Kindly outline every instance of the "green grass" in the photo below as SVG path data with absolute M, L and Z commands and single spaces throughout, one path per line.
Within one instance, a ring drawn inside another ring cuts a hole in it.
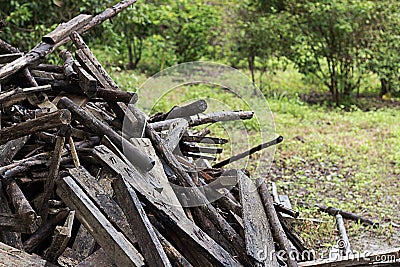
M 312 207 L 315 204 L 331 206 L 355 213 L 379 222 L 382 226 L 378 229 L 372 229 L 350 221 L 346 222 L 349 237 L 354 250 L 381 249 L 390 246 L 400 246 L 400 239 L 398 229 L 391 227 L 390 220 L 399 224 L 400 192 L 398 181 L 400 174 L 400 109 L 381 108 L 367 113 L 356 108 L 349 112 L 336 108 L 315 105 L 311 106 L 301 101 L 298 95 L 302 93 L 327 92 L 318 83 L 306 79 L 289 67 L 263 80 L 269 83 L 265 90 L 276 126 L 276 133 L 284 136 L 284 142 L 278 146 L 268 178 L 277 183 L 279 193 L 288 195 L 295 209 L 300 211 L 301 220 L 296 220 L 293 224 L 300 233 L 310 248 L 319 250 L 334 245 L 338 238 L 334 218 L 313 208 L 303 208 L 304 204 Z M 157 102 L 152 113 L 159 111 L 167 111 L 175 105 L 194 98 L 217 99 L 235 109 L 249 110 L 249 106 L 219 90 L 205 86 L 181 87 L 166 95 Z M 212 136 L 227 137 L 227 132 L 248 140 L 253 145 L 259 142 L 256 124 L 254 120 L 244 123 L 244 128 L 238 128 L 234 125 L 211 125 Z M 124 90 L 135 90 L 147 78 L 143 75 L 136 75 L 131 72 L 114 72 L 113 76 Z M 226 146 L 224 154 L 219 158 L 224 158 L 232 152 L 236 153 L 245 149 Z M 375 82 L 372 76 L 371 81 L 372 87 L 365 86 L 364 91 L 374 90 Z M 255 153 L 250 162 L 256 162 L 259 156 Z M 255 166 L 249 166 L 250 171 Z

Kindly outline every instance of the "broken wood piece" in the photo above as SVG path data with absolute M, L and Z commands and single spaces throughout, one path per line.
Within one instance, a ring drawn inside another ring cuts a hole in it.
M 11 162 L 14 157 L 25 144 L 31 136 L 24 136 L 13 140 L 12 140 L 3 145 L 0 146 L 0 155 L 3 155 L 0 159 L 0 167 L 11 163 Z
M 277 260 L 275 256 L 274 242 L 272 234 L 271 235 L 270 224 L 265 211 L 260 196 L 257 192 L 257 188 L 254 181 L 252 180 L 242 172 L 238 171 L 239 188 L 242 207 L 242 216 L 244 225 L 246 248 L 247 253 L 254 261 L 254 265 L 261 266 L 269 266 L 273 267 L 278 266 Z M 294 265 L 288 265 L 291 267 Z
M 179 143 L 181 138 L 188 128 L 188 122 L 184 119 L 180 119 L 170 125 L 170 128 L 165 139 L 164 140 L 164 146 L 171 151 L 171 152 L 175 150 L 175 149 Z
M 250 149 L 246 151 L 235 155 L 229 158 L 217 163 L 213 165 L 213 168 L 220 168 L 236 161 L 245 157 L 249 156 L 254 153 L 263 149 L 280 143 L 283 141 L 283 137 L 281 136 L 279 136 L 279 137 L 271 141 L 261 144 Z
M 44 192 L 42 196 L 41 202 L 39 206 L 39 213 L 42 217 L 43 222 L 47 220 L 48 213 L 49 209 L 49 199 L 53 198 L 54 192 L 55 182 L 58 177 L 60 164 L 66 137 L 64 136 L 69 135 L 68 130 L 70 133 L 70 127 L 65 126 L 60 129 L 59 134 L 56 139 L 56 142 L 54 148 L 53 154 L 51 158 L 48 177 L 47 177 L 44 188 Z
M 218 154 L 222 153 L 223 149 L 222 148 L 212 147 L 205 147 L 192 145 L 189 143 L 185 142 L 181 142 L 180 145 L 181 150 L 188 152 L 199 153 Z
M 201 99 L 202 100 L 197 100 L 193 102 L 186 105 L 173 107 L 170 111 L 164 114 L 164 113 L 154 115 L 153 117 L 149 118 L 149 123 L 171 119 L 180 118 L 187 118 L 196 114 L 204 112 L 207 108 L 207 103 L 206 101 Z
M 71 113 L 67 110 L 64 109 L 51 113 L 47 115 L 23 122 L 10 127 L 4 128 L 0 130 L 0 145 L 24 136 L 30 135 L 34 133 L 39 132 L 58 127 L 62 125 L 69 124 L 71 120 Z
M 79 83 L 79 85 L 83 92 L 90 98 L 95 97 L 97 92 L 97 80 L 90 74 L 76 61 L 75 61 L 73 65 L 74 70 L 78 73 Z
M 9 91 L 4 92 L 0 94 L 0 108 L 11 107 L 11 106 L 24 100 L 31 94 L 39 92 L 43 92 L 48 90 L 52 90 L 50 85 L 42 85 L 44 86 L 39 86 L 27 88 L 19 88 Z
M 283 205 L 284 204 L 274 202 L 273 204 L 275 208 L 276 211 L 290 216 L 294 218 L 297 218 L 299 216 L 299 212 L 292 209 L 290 209 Z
M 49 33 L 42 37 L 42 41 L 51 44 L 55 44 L 59 42 L 68 36 L 71 32 L 83 27 L 84 26 L 89 23 L 93 16 L 84 14 L 80 14 L 67 22 L 59 24 L 53 31 Z
M 24 233 L 31 234 L 37 230 L 39 226 L 38 223 L 33 223 L 29 221 L 26 221 L 22 216 L 14 214 L 6 213 L 0 213 L 0 231 L 7 231 L 20 233 Z
M 352 254 L 352 253 L 349 240 L 347 235 L 346 230 L 344 223 L 343 218 L 340 214 L 336 214 L 336 222 L 338 230 L 340 235 L 340 239 L 338 242 L 339 249 L 343 252 L 342 255 L 344 256 Z
M 48 237 L 52 234 L 56 226 L 65 220 L 69 213 L 69 210 L 63 210 L 49 220 L 48 220 L 37 229 L 34 234 L 27 239 L 23 244 L 23 247 L 26 252 L 31 253 Z
M 327 207 L 319 205 L 315 205 L 319 210 L 327 213 L 333 216 L 334 216 L 339 213 L 345 219 L 353 220 L 353 221 L 362 223 L 363 224 L 367 226 L 371 226 L 374 228 L 378 228 L 380 223 L 374 222 L 371 220 L 363 217 L 351 212 L 341 210 L 337 208 L 331 207 Z
M 62 97 L 58 102 L 58 106 L 66 108 L 71 111 L 78 121 L 98 134 L 107 136 L 119 149 L 124 151 L 125 154 L 132 163 L 139 168 L 143 170 L 148 171 L 152 169 L 154 165 L 154 160 L 146 155 L 139 149 L 133 146 L 132 144 L 109 127 L 96 118 L 89 112 L 75 104 L 75 103 L 66 97 Z
M 138 99 L 138 95 L 136 93 L 128 92 L 117 90 L 111 90 L 99 87 L 97 89 L 97 97 L 101 98 L 108 102 L 122 102 L 128 104 L 132 104 L 136 103 Z
M 60 51 L 59 55 L 64 61 L 63 68 L 63 72 L 65 76 L 69 79 L 72 77 L 77 75 L 73 67 L 74 61 L 74 60 L 71 53 L 68 50 L 64 49 Z
M 81 48 L 75 51 L 75 55 L 78 61 L 99 83 L 103 88 L 107 89 L 111 88 L 109 84 L 102 74 L 98 68 L 96 68 L 94 64 Z M 72 38 L 76 38 L 76 37 L 75 33 L 71 34 Z
M 72 136 L 71 135 L 68 139 L 68 145 L 69 143 L 71 153 L 75 167 L 79 167 L 80 166 L 80 162 L 76 149 Z
M 23 251 L 7 245 L 3 243 L 0 243 L 0 266 L 18 267 L 25 266 L 36 266 L 51 267 L 56 266 L 44 260 L 38 256 L 36 255 L 31 255 Z
M 225 144 L 229 141 L 227 139 L 211 137 L 193 136 L 185 135 L 183 136 L 182 137 L 182 141 L 189 142 L 203 143 L 212 144 Z
M 72 249 L 74 253 L 74 258 L 80 261 L 91 255 L 94 250 L 96 245 L 96 241 L 93 237 L 85 227 L 85 226 L 81 224 L 80 226 L 74 242 L 72 246 Z
M 23 54 L 23 53 L 18 52 L 16 53 L 8 54 L 4 54 L 0 55 L 0 64 L 8 63 L 24 55 Z
M 119 232 L 116 230 L 90 199 L 74 181 L 72 177 L 66 176 L 58 181 L 57 193 L 66 204 L 73 209 L 76 210 L 76 215 L 78 219 L 87 229 L 117 266 L 125 267 L 128 266 L 144 266 L 143 258 L 130 242 Z
M 293 250 L 291 245 L 282 226 L 273 204 L 273 200 L 271 195 L 269 192 L 264 180 L 259 177 L 256 181 L 256 185 L 266 214 L 269 220 L 272 234 L 274 239 L 278 244 L 280 249 L 285 251 L 286 255 L 286 260 L 289 267 L 295 267 L 299 265 L 294 257 L 296 254 L 293 253 Z
M 146 261 L 147 265 L 156 267 L 161 266 L 172 266 L 165 253 L 144 210 L 140 202 L 140 201 L 132 187 L 121 177 L 118 177 L 112 184 L 115 195 L 119 205 L 123 210 L 128 220 L 130 226 L 138 242 L 140 248 Z
M 68 216 L 63 226 L 56 226 L 50 247 L 45 251 L 44 255 L 44 259 L 54 263 L 56 262 L 58 257 L 63 253 L 71 237 L 74 218 L 75 216 L 75 211 L 70 211 Z
M 107 219 L 115 226 L 119 228 L 124 235 L 129 239 L 132 244 L 136 244 L 137 240 L 126 218 L 122 209 L 118 205 L 105 191 L 97 181 L 87 170 L 82 167 L 70 169 L 67 171 L 77 184 L 84 189 L 87 194 L 93 199 L 93 201 L 97 206 L 104 214 Z

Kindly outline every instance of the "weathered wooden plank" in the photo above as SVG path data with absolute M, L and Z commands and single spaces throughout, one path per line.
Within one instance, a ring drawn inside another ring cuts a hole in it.
M 164 146 L 172 152 L 174 151 L 174 150 L 178 145 L 184 133 L 185 133 L 189 126 L 187 120 L 183 119 L 179 119 L 170 125 L 169 132 L 168 132 L 166 137 L 164 140 Z
M 31 234 L 36 231 L 39 225 L 37 223 L 33 223 L 29 221 L 27 221 L 22 217 L 18 215 L 6 213 L 0 213 L 0 231 L 8 231 L 22 233 L 26 233 Z
M 107 219 L 83 191 L 75 182 L 72 177 L 67 176 L 59 180 L 57 188 L 57 193 L 64 202 L 70 207 L 76 211 L 76 215 L 79 220 L 87 229 L 117 266 L 144 266 L 143 258 L 130 242 L 119 232 L 115 229 Z
M 131 228 L 136 238 L 148 266 L 152 266 L 156 267 L 161 266 L 171 266 L 171 265 L 164 251 L 160 242 L 157 237 L 149 220 L 142 206 L 138 197 L 132 187 L 121 176 L 112 183 L 116 198 L 120 207 L 122 208 L 129 222 Z
M 51 267 L 56 266 L 40 258 L 39 256 L 31 255 L 23 251 L 7 245 L 3 243 L 0 243 L 0 266 L 17 267 L 22 267 L 41 266 Z
M 59 256 L 63 253 L 67 246 L 68 242 L 71 237 L 74 217 L 75 217 L 75 211 L 70 211 L 70 212 L 63 226 L 57 226 L 54 232 L 52 242 L 49 248 L 45 251 L 44 256 L 45 259 L 51 262 L 56 262 Z
M 169 226 L 166 228 L 172 236 L 178 237 L 177 242 L 177 246 L 183 251 L 187 252 L 186 256 L 188 260 L 195 264 L 203 264 L 208 261 L 217 266 L 240 266 L 240 264 L 234 259 L 212 239 L 191 221 L 187 219 L 183 211 L 176 208 L 172 201 L 167 202 L 172 196 L 166 197 L 166 183 L 161 188 L 159 183 L 154 185 L 154 181 L 149 176 L 139 172 L 132 164 L 127 164 L 104 146 L 97 146 L 93 152 L 96 157 L 116 173 L 121 175 L 124 179 L 130 183 L 135 190 L 139 193 L 147 200 L 146 205 L 153 208 L 154 212 L 157 212 L 163 222 Z M 173 198 L 177 198 L 174 194 Z M 189 249 L 190 255 L 188 253 Z
M 80 187 L 82 187 L 86 194 L 88 194 L 97 206 L 104 214 L 109 221 L 115 226 L 121 230 L 124 234 L 133 244 L 137 242 L 137 240 L 129 224 L 123 211 L 120 207 L 105 191 L 96 180 L 88 171 L 81 166 L 81 167 L 70 169 L 68 171 L 70 175 Z
M 275 257 L 271 259 L 271 256 L 274 255 L 274 242 L 272 236 L 268 219 L 265 213 L 264 208 L 259 195 L 254 181 L 253 181 L 242 172 L 238 170 L 238 175 L 241 201 L 242 207 L 242 214 L 244 225 L 246 247 L 247 253 L 254 261 L 256 266 L 269 266 L 274 267 L 279 266 Z

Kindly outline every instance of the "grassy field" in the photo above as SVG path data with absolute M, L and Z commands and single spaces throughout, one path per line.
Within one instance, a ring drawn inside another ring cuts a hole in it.
M 399 228 L 400 190 L 398 182 L 400 175 L 400 108 L 391 103 L 392 108 L 385 108 L 385 103 L 381 104 L 378 109 L 373 108 L 368 113 L 352 106 L 351 111 L 319 105 L 310 105 L 301 100 L 300 94 L 309 94 L 323 90 L 321 86 L 305 79 L 291 68 L 264 79 L 269 82 L 264 88 L 276 127 L 276 133 L 284 136 L 284 142 L 278 146 L 268 178 L 277 183 L 279 193 L 288 195 L 295 209 L 299 210 L 302 218 L 293 223 L 311 249 L 322 250 L 335 244 L 338 238 L 334 218 L 319 212 L 312 206 L 316 204 L 331 206 L 356 213 L 379 222 L 382 226 L 377 229 L 362 226 L 354 222 L 346 222 L 348 233 L 353 249 L 358 251 L 382 249 L 391 246 L 400 246 Z M 166 111 L 176 103 L 195 97 L 202 98 L 219 98 L 240 109 L 246 108 L 239 101 L 235 104 L 225 95 L 217 95 L 200 86 L 198 91 L 181 88 L 166 96 L 156 106 L 156 110 Z M 113 73 L 116 80 L 125 90 L 135 89 L 147 78 L 142 75 L 135 75 L 130 72 Z M 238 135 L 242 135 L 244 131 L 249 134 L 253 144 L 258 142 L 257 129 L 251 122 L 247 122 L 244 130 L 238 130 Z M 212 136 L 225 137 L 226 128 L 212 126 Z M 377 85 L 371 80 L 372 87 L 365 86 L 366 91 Z M 257 154 L 251 160 L 257 161 Z M 226 153 L 231 153 L 228 146 Z

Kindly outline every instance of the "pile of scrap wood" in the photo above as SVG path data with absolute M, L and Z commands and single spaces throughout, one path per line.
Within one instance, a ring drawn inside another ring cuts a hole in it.
M 245 170 L 228 170 L 224 168 L 230 163 L 257 151 L 282 141 L 282 137 L 198 171 L 193 160 L 198 158 L 205 164 L 223 150 L 220 146 L 229 140 L 208 136 L 209 130 L 196 131 L 191 127 L 219 121 L 252 119 L 253 113 L 248 111 L 219 112 L 204 114 L 208 104 L 202 99 L 149 118 L 134 105 L 138 95 L 121 91 L 87 46 L 80 35 L 94 26 L 110 18 L 135 2 L 126 0 L 96 16 L 80 15 L 69 21 L 61 24 L 52 32 L 44 36 L 39 44 L 29 52 L 24 53 L 0 39 L 0 76 L 1 86 L 0 99 L 1 117 L 0 140 L 0 266 L 251 266 L 332 266 L 337 263 L 315 261 L 311 256 L 291 257 L 284 256 L 308 251 L 301 240 L 286 221 L 284 216 L 298 217 L 298 213 L 274 201 L 263 180 L 252 181 Z M 224 175 L 236 182 L 230 191 L 222 185 L 218 189 L 221 196 L 212 204 L 206 199 L 204 185 L 217 181 Z M 73 42 L 73 48 L 57 52 L 65 64 L 60 66 L 43 63 L 46 56 L 67 42 Z M 133 127 L 144 126 L 144 138 L 137 138 L 121 133 L 125 123 Z M 340 266 L 359 266 L 371 263 L 377 257 L 371 256 L 361 261 L 345 258 L 340 258 Z M 186 187 L 185 194 L 177 193 L 173 184 Z M 188 198 L 200 205 L 187 206 Z M 399 250 L 391 250 L 384 253 L 394 255 Z

